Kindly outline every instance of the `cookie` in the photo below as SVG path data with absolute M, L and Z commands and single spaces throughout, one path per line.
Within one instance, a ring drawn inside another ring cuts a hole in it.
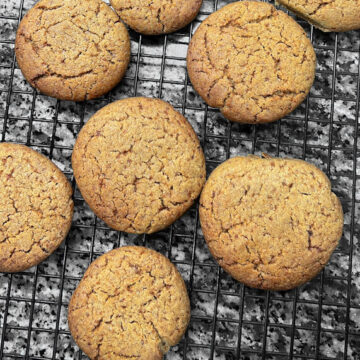
M 72 189 L 64 174 L 48 159 L 44 156 L 26 146 L 1 142 L 0 147 L 0 272 L 16 272 L 24 270 L 38 264 L 54 252 L 64 239 L 70 229 L 73 213 Z
M 145 0 L 110 0 L 112 6 L 124 22 L 137 32 L 147 35 L 159 35 L 174 32 L 188 25 L 197 15 L 202 4 L 202 0 L 155 0 L 151 1 Z
M 121 80 L 124 75 L 130 59 L 130 42 L 127 30 L 113 10 L 101 0 L 40 0 L 25 16 L 18 27 L 15 46 L 16 58 L 24 76 L 31 85 L 47 95 L 60 99 L 78 101 L 95 98 L 103 95 L 109 91 Z
M 325 32 L 340 32 L 360 29 L 360 0 L 329 0 L 331 1 L 315 0 L 310 2 L 306 0 L 277 0 L 277 2 L 307 21 L 312 24 L 317 28 Z
M 331 185 L 325 174 L 316 167 L 302 160 L 271 158 L 264 159 L 253 156 L 232 158 L 216 168 L 209 178 L 202 193 L 200 203 L 200 218 L 202 230 L 210 251 L 221 267 L 237 280 L 251 287 L 262 289 L 279 290 L 289 290 L 308 281 L 318 274 L 328 261 L 342 235 L 343 221 L 342 207 L 339 200 L 331 190 Z
M 281 11 L 277 11 L 272 5 L 262 2 L 243 1 L 229 4 L 209 16 L 200 26 L 195 33 L 190 43 L 187 58 L 187 65 L 189 76 L 193 86 L 208 105 L 219 109 L 228 120 L 244 123 L 263 123 L 275 121 L 290 113 L 304 100 L 312 85 L 315 76 L 316 56 L 310 41 L 301 27 L 291 18 Z
M 103 360 L 117 360 L 131 358 L 147 360 L 160 360 L 170 347 L 177 344 L 185 332 L 190 318 L 190 304 L 185 284 L 180 274 L 172 263 L 165 257 L 156 251 L 136 246 L 126 246 L 109 252 L 99 257 L 91 264 L 74 293 L 69 304 L 68 318 L 70 331 L 75 341 L 90 359 Z
M 97 112 L 81 130 L 75 145 L 72 157 L 72 161 L 75 178 L 82 195 L 96 215 L 114 229 L 134 233 L 152 233 L 163 229 L 171 224 L 185 212 L 199 195 L 205 180 L 205 159 L 198 139 L 194 131 L 185 118 L 166 102 L 157 99 L 141 98 L 130 98 L 109 104 Z

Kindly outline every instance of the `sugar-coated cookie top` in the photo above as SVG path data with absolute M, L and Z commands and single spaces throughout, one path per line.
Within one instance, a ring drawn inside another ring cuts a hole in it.
M 121 79 L 125 73 L 130 57 L 130 42 L 127 30 L 114 11 L 101 0 L 41 0 L 25 15 L 18 28 L 16 40 L 16 58 L 25 77 L 31 84 L 45 94 L 59 99 L 79 101 L 99 97 L 113 88 Z
M 329 1 L 319 0 L 278 0 L 278 2 L 297 14 L 299 16 L 310 22 L 316 27 L 326 32 L 334 31 L 336 32 L 360 29 L 360 0 L 333 0 Z
M 122 0 L 111 0 L 111 4 L 123 21 L 136 31 L 143 34 L 150 35 L 158 35 L 173 32 L 182 28 L 190 23 L 195 18 L 199 11 L 202 3 L 202 0 Z
M 326 175 L 314 166 L 301 160 L 270 158 L 263 159 L 250 156 L 233 158 L 218 166 L 210 176 L 201 195 L 200 206 L 200 217 L 202 229 L 210 251 L 221 266 L 235 278 L 249 286 L 263 289 L 284 290 L 293 288 L 311 279 L 326 265 L 342 234 L 343 220 L 342 207 L 336 195 L 331 192 L 331 185 Z
M 91 264 L 73 295 L 69 307 L 68 317 L 70 330 L 75 340 L 80 347 L 91 359 L 104 360 L 115 360 L 129 358 L 136 358 L 140 360 L 160 360 L 170 347 L 178 343 L 186 330 L 190 317 L 190 304 L 185 284 L 181 276 L 175 267 L 166 257 L 155 251 L 143 247 L 127 246 L 109 252 L 101 256 Z
M 205 180 L 205 159 L 198 138 L 188 121 L 168 103 L 157 99 L 141 98 L 129 98 L 109 104 L 96 113 L 81 130 L 73 151 L 72 161 L 75 178 L 83 197 L 96 214 L 112 228 L 133 233 L 150 233 L 161 230 L 171 224 L 185 212 L 199 195 Z
M 26 146 L 1 142 L 0 147 L 0 272 L 15 272 L 24 270 L 39 263 L 50 255 L 60 244 L 64 239 L 70 228 L 73 212 L 72 189 L 64 174 L 47 158 Z
M 276 10 L 272 5 L 263 2 L 247 1 L 240 1 L 225 6 L 204 20 L 193 36 L 188 49 L 187 64 L 190 79 L 195 89 L 210 106 L 220 108 L 224 116 L 230 120 L 245 123 L 259 123 L 275 121 L 291 112 L 304 100 L 312 85 L 315 76 L 316 56 L 310 41 L 301 26 L 296 23 L 293 19 L 281 11 Z

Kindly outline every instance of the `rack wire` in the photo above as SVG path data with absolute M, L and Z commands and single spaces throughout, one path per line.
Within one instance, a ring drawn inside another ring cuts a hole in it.
M 125 80 L 104 98 L 83 103 L 57 101 L 39 94 L 27 84 L 17 66 L 14 54 L 14 42 L 17 25 L 24 14 L 34 4 L 35 0 L 7 0 L 0 3 L 0 140 L 27 144 L 49 157 L 66 173 L 75 190 L 75 214 L 72 228 L 65 243 L 43 263 L 25 272 L 14 274 L 0 274 L 0 359 L 32 359 L 36 360 L 73 359 L 86 359 L 71 338 L 66 321 L 67 306 L 72 293 L 90 262 L 106 251 L 127 244 L 141 244 L 162 252 L 174 262 L 186 280 L 192 304 L 192 317 L 187 333 L 181 342 L 168 353 L 167 359 L 277 359 L 360 359 L 360 158 L 358 154 L 360 71 L 360 32 L 325 34 L 297 19 L 309 34 L 317 54 L 318 63 L 315 83 L 306 101 L 290 115 L 271 125 L 242 125 L 229 123 L 214 109 L 207 107 L 194 91 L 187 76 L 185 59 L 188 42 L 198 25 L 207 15 L 231 1 L 205 0 L 197 20 L 183 30 L 167 36 L 147 37 L 131 32 L 132 58 Z M 247 288 L 232 279 L 220 269 L 210 256 L 200 229 L 197 204 L 169 229 L 149 236 L 135 236 L 111 230 L 89 210 L 76 187 L 70 164 L 72 146 L 81 127 L 96 110 L 113 100 L 135 95 L 158 97 L 168 101 L 188 118 L 201 140 L 207 160 L 208 173 L 227 158 L 242 154 L 266 152 L 271 155 L 302 158 L 317 165 L 328 174 L 344 208 L 345 222 L 343 237 L 329 264 L 316 279 L 295 290 L 286 292 L 267 292 Z

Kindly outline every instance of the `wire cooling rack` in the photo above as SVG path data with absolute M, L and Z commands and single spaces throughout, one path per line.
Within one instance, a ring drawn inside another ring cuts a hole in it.
M 125 79 L 104 98 L 84 103 L 58 101 L 37 93 L 26 83 L 15 61 L 14 42 L 17 26 L 22 16 L 34 4 L 35 0 L 0 0 L 0 140 L 26 144 L 48 156 L 65 172 L 75 189 L 75 214 L 72 228 L 66 241 L 56 252 L 40 265 L 25 272 L 14 274 L 0 274 L 0 359 L 86 359 L 71 338 L 66 319 L 68 302 L 72 293 L 90 262 L 106 251 L 127 244 L 141 244 L 162 252 L 174 262 L 186 280 L 192 304 L 191 323 L 183 340 L 167 354 L 167 359 L 277 359 L 360 359 L 360 160 L 358 152 L 360 32 L 325 34 L 300 21 L 311 39 L 316 50 L 318 63 L 315 83 L 307 100 L 290 115 L 276 123 L 258 126 L 230 124 L 215 110 L 206 106 L 193 90 L 186 72 L 186 53 L 188 43 L 195 29 L 206 16 L 231 1 L 205 0 L 198 19 L 181 31 L 167 36 L 147 37 L 132 33 L 132 60 Z M 317 278 L 300 288 L 286 292 L 267 292 L 250 289 L 234 281 L 218 267 L 209 254 L 200 229 L 197 204 L 172 226 L 165 231 L 149 236 L 135 236 L 111 230 L 89 210 L 75 186 L 70 161 L 73 144 L 82 125 L 98 109 L 114 100 L 135 95 L 158 97 L 168 101 L 188 118 L 201 140 L 207 160 L 208 172 L 227 158 L 242 154 L 266 152 L 271 155 L 302 158 L 317 165 L 330 176 L 334 190 L 341 199 L 345 217 L 344 235 L 329 264 Z

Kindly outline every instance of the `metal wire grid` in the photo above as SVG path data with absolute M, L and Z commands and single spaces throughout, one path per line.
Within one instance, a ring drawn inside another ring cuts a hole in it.
M 224 160 L 238 154 L 267 152 L 273 155 L 300 157 L 316 163 L 330 176 L 343 204 L 345 215 L 345 235 L 332 261 L 319 277 L 303 287 L 284 293 L 264 292 L 253 290 L 235 282 L 213 262 L 204 244 L 199 223 L 197 205 L 181 220 L 162 233 L 147 236 L 137 237 L 111 231 L 98 219 L 93 216 L 82 200 L 79 192 L 75 191 L 76 212 L 73 229 L 64 245 L 49 260 L 29 271 L 17 274 L 2 274 L 0 278 L 0 359 L 79 359 L 86 358 L 76 347 L 72 341 L 66 325 L 66 308 L 69 296 L 89 263 L 104 251 L 125 244 L 144 244 L 164 253 L 177 265 L 187 282 L 193 310 L 191 323 L 183 341 L 166 356 L 170 359 L 360 359 L 360 286 L 354 281 L 360 271 L 359 230 L 358 226 L 360 197 L 355 188 L 359 184 L 357 143 L 359 112 L 360 70 L 359 61 L 360 46 L 359 33 L 332 35 L 325 35 L 308 27 L 310 37 L 314 44 L 320 63 L 326 63 L 324 71 L 320 65 L 317 73 L 320 93 L 313 92 L 300 109 L 277 123 L 264 126 L 248 126 L 227 123 L 214 109 L 206 107 L 193 91 L 184 68 L 187 44 L 198 22 L 194 22 L 186 29 L 173 35 L 151 38 L 132 33 L 132 62 L 127 76 L 120 85 L 102 100 L 72 105 L 76 119 L 61 117 L 65 102 L 49 100 L 28 87 L 19 89 L 15 81 L 20 81 L 13 51 L 13 38 L 6 38 L 0 26 L 0 64 L 2 111 L 0 109 L 1 141 L 14 141 L 27 144 L 44 153 L 60 165 L 75 186 L 69 163 L 72 146 L 62 139 L 62 129 L 72 129 L 72 135 L 76 135 L 86 119 L 98 108 L 120 97 L 136 95 L 157 96 L 171 102 L 191 121 L 201 140 L 206 156 L 209 171 Z M 11 21 L 17 25 L 24 13 L 34 1 L 15 0 L 0 5 L 0 22 L 4 30 Z M 205 0 L 199 20 L 229 1 Z M 339 102 L 350 104 L 352 116 L 345 120 L 339 117 L 335 108 Z M 350 70 L 339 69 L 338 55 L 345 52 L 354 60 Z M 345 88 L 340 96 L 337 91 L 339 76 L 349 80 L 355 96 L 351 97 Z M 10 110 L 18 100 L 16 107 L 21 108 L 25 98 L 28 103 L 28 113 L 13 116 Z M 53 104 L 50 113 L 37 111 L 38 99 Z M 99 247 L 98 233 L 109 240 L 105 247 Z M 350 134 L 337 135 L 341 128 L 351 129 Z M 330 107 L 327 113 L 322 106 L 326 100 Z M 8 4 L 15 4 L 16 11 L 9 11 Z M 312 134 L 320 132 L 319 138 L 315 142 Z M 40 141 L 34 142 L 35 134 L 39 134 Z M 322 111 L 312 112 L 313 107 Z M 142 76 L 147 72 L 151 77 Z

